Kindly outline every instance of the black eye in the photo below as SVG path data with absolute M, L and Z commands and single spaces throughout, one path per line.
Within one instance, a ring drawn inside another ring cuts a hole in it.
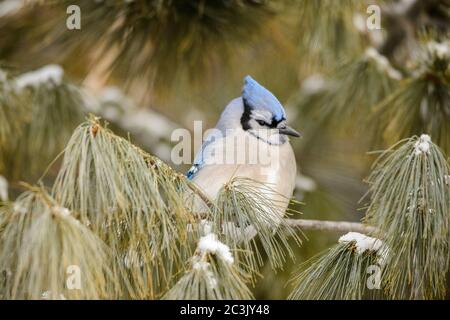
M 263 126 L 267 125 L 266 124 L 264 120 L 256 120 L 259 125 Z

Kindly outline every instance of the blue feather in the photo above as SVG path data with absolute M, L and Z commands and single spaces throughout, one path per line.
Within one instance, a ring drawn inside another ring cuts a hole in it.
M 257 82 L 250 76 L 246 76 L 244 79 L 244 83 L 242 96 L 246 104 L 250 107 L 256 109 L 266 109 L 270 111 L 274 116 L 277 121 L 282 120 L 286 118 L 285 110 L 277 98 L 268 90 L 262 86 Z
M 217 138 L 217 132 L 213 132 L 215 133 L 209 135 L 205 140 L 200 149 L 197 153 L 196 155 L 192 166 L 186 174 L 187 178 L 190 180 L 192 180 L 196 173 L 203 167 L 204 163 L 204 158 L 208 155 L 204 153 L 208 151 L 206 151 L 208 146 Z
M 276 121 L 280 121 L 286 119 L 285 111 L 283 107 L 276 97 L 269 91 L 258 83 L 250 76 L 246 76 L 244 79 L 244 83 L 242 97 L 246 105 L 247 105 L 252 109 L 261 109 L 270 111 Z M 221 136 L 216 136 L 217 132 L 215 132 L 207 137 L 199 151 L 197 153 L 192 166 L 186 174 L 187 178 L 191 180 L 195 177 L 199 170 L 201 170 L 205 163 L 205 157 L 209 157 L 208 146 Z
M 198 165 L 196 164 L 194 164 L 189 170 L 186 174 L 186 176 L 189 180 L 193 180 L 192 179 L 197 172 L 198 170 Z

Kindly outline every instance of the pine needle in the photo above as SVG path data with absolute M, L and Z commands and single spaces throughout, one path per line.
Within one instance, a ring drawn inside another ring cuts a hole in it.
M 63 48 L 66 54 L 76 51 L 89 52 L 97 61 L 112 53 L 110 68 L 121 78 L 129 80 L 146 79 L 148 84 L 170 85 L 181 74 L 196 82 L 214 65 L 232 55 L 234 46 L 241 46 L 256 34 L 272 14 L 272 3 L 249 0 L 229 0 L 209 1 L 173 0 L 119 1 L 95 1 L 85 0 L 76 2 L 82 13 L 82 29 L 72 33 L 64 30 L 66 18 L 65 9 L 74 2 L 66 0 L 53 1 L 62 13 L 47 23 L 53 26 L 46 35 L 50 41 L 50 45 Z M 45 5 L 39 10 L 46 10 Z
M 342 2 L 331 0 L 316 0 L 314 1 L 302 1 L 298 3 L 299 19 L 299 30 L 305 30 L 301 34 L 300 45 L 302 49 L 314 56 L 318 55 L 321 59 L 321 63 L 326 63 L 335 65 L 344 58 L 354 57 L 362 51 L 362 42 L 356 29 L 353 24 L 353 15 L 359 11 L 363 11 L 364 2 L 355 0 L 350 0 Z
M 20 109 L 27 113 L 27 121 L 22 123 L 20 130 L 11 133 L 6 137 L 11 144 L 6 153 L 0 154 L 5 165 L 6 176 L 13 180 L 23 179 L 28 181 L 37 179 L 49 164 L 64 147 L 77 124 L 82 120 L 84 107 L 83 101 L 77 88 L 65 80 L 57 81 L 51 79 L 39 78 L 34 76 L 40 72 L 45 73 L 44 68 L 16 77 L 13 83 L 15 92 L 21 99 L 17 109 L 20 120 Z M 16 113 L 4 119 L 9 123 L 13 123 Z M 51 68 L 54 66 L 46 66 Z
M 181 270 L 192 253 L 189 249 L 187 226 L 192 221 L 192 214 L 185 205 L 183 193 L 187 188 L 184 184 L 186 180 L 158 159 L 145 153 L 126 140 L 117 136 L 101 125 L 98 119 L 92 118 L 88 121 L 82 124 L 76 129 L 66 148 L 61 169 L 53 188 L 54 197 L 66 207 L 79 212 L 81 222 L 92 226 L 93 230 L 111 247 L 118 258 L 119 273 L 125 283 L 129 283 L 130 297 L 137 298 L 154 298 L 165 290 L 175 274 Z
M 419 137 L 414 137 L 401 141 L 383 153 L 374 165 L 373 171 L 369 177 L 371 200 L 367 213 L 366 221 L 380 230 L 380 234 L 390 251 L 386 262 L 387 266 L 383 276 L 387 282 L 390 293 L 394 298 L 409 299 L 422 299 L 443 298 L 445 294 L 446 273 L 449 267 L 450 250 L 449 246 L 450 232 L 450 187 L 449 182 L 450 166 L 438 146 L 431 142 L 429 136 L 423 135 Z
M 362 253 L 357 253 L 354 241 L 346 243 L 339 243 L 312 258 L 308 261 L 300 265 L 300 269 L 292 281 L 295 287 L 287 299 L 296 300 L 355 300 L 379 298 L 382 294 L 382 290 L 375 288 L 369 289 L 367 285 L 371 273 L 369 267 L 379 267 L 381 272 L 380 262 L 377 252 L 373 251 L 366 251 Z
M 76 219 L 68 209 L 60 206 L 41 188 L 34 188 L 18 197 L 15 203 L 0 212 L 2 224 L 0 235 L 0 270 L 2 277 L 0 285 L 0 296 L 4 299 L 92 299 L 116 298 L 117 282 L 110 269 L 111 261 L 111 253 L 102 241 Z M 79 288 L 76 280 L 70 285 L 72 271 L 75 278 L 79 275 Z M 79 270 L 78 274 L 73 270 Z
M 371 107 L 377 104 L 391 93 L 398 84 L 401 74 L 390 66 L 386 59 L 378 53 L 373 48 L 369 48 L 364 55 L 355 61 L 348 62 L 336 69 L 333 75 L 314 91 L 302 90 L 298 95 L 294 103 L 300 111 L 300 118 L 306 118 L 312 120 L 318 129 L 329 128 L 341 130 L 350 127 L 367 133 L 367 127 L 374 127 L 371 117 L 366 116 L 372 112 Z M 385 63 L 380 62 L 381 58 Z
M 280 214 L 281 203 L 273 203 L 267 196 L 277 194 L 270 186 L 250 179 L 236 177 L 224 186 L 217 196 L 214 211 L 211 218 L 214 222 L 215 230 L 219 230 L 225 236 L 225 242 L 241 253 L 238 257 L 242 257 L 242 263 L 249 268 L 249 271 L 254 273 L 264 262 L 262 252 L 264 252 L 273 268 L 282 268 L 287 256 L 294 260 L 294 254 L 289 242 L 292 237 L 297 245 L 301 245 L 301 240 L 296 231 L 285 223 Z M 257 233 L 257 237 L 251 236 L 252 229 Z
M 446 152 L 450 152 L 450 54 L 444 55 L 439 55 L 428 45 L 423 48 L 417 60 L 411 77 L 402 83 L 400 87 L 378 105 L 373 116 L 373 121 L 378 124 L 379 129 L 383 133 L 385 140 L 391 143 L 415 135 L 425 132 L 432 136 L 434 141 Z M 443 47 L 449 44 L 442 43 Z
M 252 295 L 245 283 L 247 276 L 229 256 L 227 261 L 223 257 L 216 253 L 201 251 L 200 244 L 196 251 L 195 256 L 190 259 L 190 267 L 185 274 L 170 290 L 164 297 L 164 299 L 173 300 L 219 300 L 252 299 Z M 213 236 L 213 241 L 215 241 L 215 234 L 210 233 L 206 236 Z M 223 247 L 224 245 L 219 243 Z
M 21 100 L 21 96 L 15 90 L 13 79 L 11 79 L 7 73 L 0 69 L 0 172 L 5 172 L 5 154 L 12 151 L 11 150 L 16 143 L 21 134 L 22 128 L 29 117 L 27 114 L 26 104 Z

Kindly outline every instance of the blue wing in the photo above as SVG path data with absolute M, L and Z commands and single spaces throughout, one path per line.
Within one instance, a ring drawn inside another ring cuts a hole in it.
M 278 121 L 286 118 L 285 110 L 277 98 L 268 90 L 262 86 L 257 82 L 250 76 L 246 76 L 244 79 L 244 84 L 243 89 L 242 96 L 244 100 L 251 108 L 260 109 L 269 109 Z
M 204 166 L 205 162 L 205 158 L 209 156 L 211 151 L 207 148 L 211 146 L 211 144 L 218 138 L 223 136 L 218 136 L 216 132 L 215 132 L 207 136 L 204 142 L 200 149 L 197 153 L 192 166 L 187 172 L 186 175 L 189 180 L 192 180 L 198 171 Z
M 198 172 L 199 168 L 198 169 L 199 165 L 197 164 L 195 164 L 187 171 L 186 176 L 189 180 L 192 180 L 195 174 Z

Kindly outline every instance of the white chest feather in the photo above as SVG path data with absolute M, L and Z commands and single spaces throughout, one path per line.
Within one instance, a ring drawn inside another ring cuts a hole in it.
M 235 177 L 245 177 L 266 184 L 278 194 L 271 193 L 267 195 L 279 209 L 280 215 L 283 215 L 293 192 L 295 186 L 296 168 L 295 157 L 291 146 L 289 142 L 279 145 L 271 145 L 263 142 L 248 133 L 242 131 L 235 135 L 231 135 L 212 143 L 205 159 L 206 164 L 198 171 L 193 180 L 211 199 L 215 199 L 216 195 L 223 186 L 225 184 Z M 239 139 L 244 138 L 245 143 Z

